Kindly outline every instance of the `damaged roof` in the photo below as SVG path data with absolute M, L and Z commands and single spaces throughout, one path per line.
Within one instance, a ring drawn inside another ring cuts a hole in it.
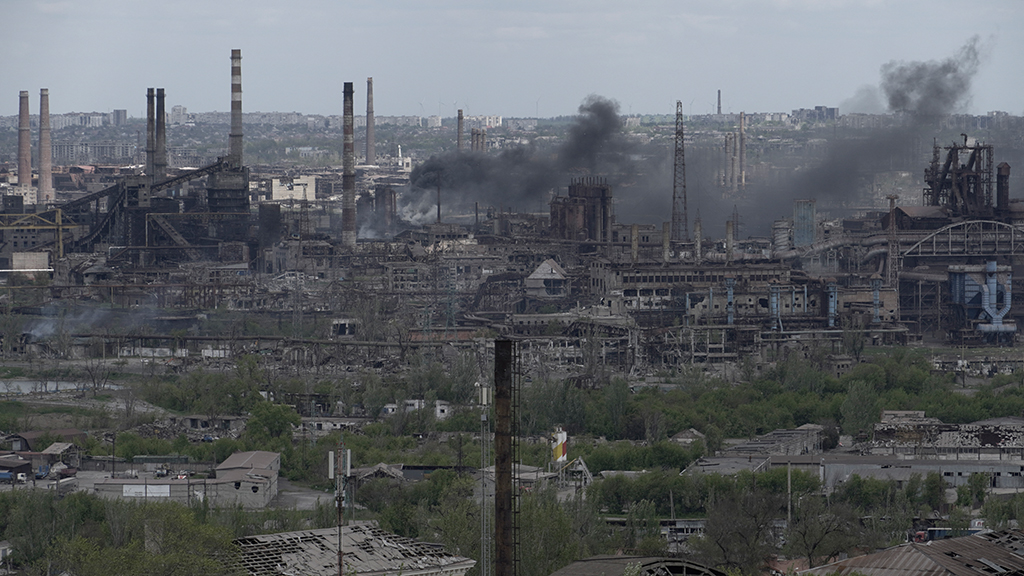
M 857 573 L 867 576 L 951 576 L 1018 575 L 1024 573 L 1024 557 L 1019 555 L 1024 543 L 1024 533 L 1017 531 L 1001 531 L 923 543 L 912 543 L 894 547 L 881 552 L 852 558 L 800 572 L 800 574 L 819 575 L 835 574 L 839 576 Z
M 360 523 L 345 526 L 342 531 L 345 572 L 371 576 L 402 573 L 419 575 L 442 574 L 449 576 L 461 576 L 476 564 L 475 560 L 447 553 L 440 546 L 428 544 L 386 532 L 369 523 Z M 333 576 L 337 575 L 338 545 L 337 527 L 244 537 L 235 540 L 241 551 L 241 567 L 254 576 L 285 574 L 299 574 L 315 576 Z

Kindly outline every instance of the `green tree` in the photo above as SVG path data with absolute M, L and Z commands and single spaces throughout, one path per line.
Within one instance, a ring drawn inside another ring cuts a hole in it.
M 793 522 L 787 529 L 786 550 L 790 555 L 807 558 L 809 567 L 816 567 L 841 553 L 850 551 L 862 541 L 859 519 L 853 508 L 843 503 L 829 505 L 824 498 L 816 496 L 806 496 L 795 506 Z
M 287 446 L 291 446 L 292 429 L 300 424 L 301 420 L 299 416 L 292 407 L 267 401 L 263 401 L 253 407 L 251 414 L 246 424 L 244 437 L 248 445 L 254 449 L 271 449 L 282 450 Z
M 762 490 L 718 495 L 708 504 L 704 535 L 691 539 L 693 552 L 702 561 L 713 566 L 736 569 L 749 576 L 759 574 L 778 549 L 780 534 L 776 533 L 774 521 L 780 517 L 783 503 L 781 496 Z
M 867 382 L 857 380 L 850 383 L 847 395 L 840 408 L 842 419 L 843 430 L 848 434 L 856 434 L 861 431 L 870 434 L 873 424 L 879 420 L 878 397 L 873 386 Z

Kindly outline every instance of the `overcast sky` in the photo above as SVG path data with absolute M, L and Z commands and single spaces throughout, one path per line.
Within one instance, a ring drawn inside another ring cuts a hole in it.
M 355 82 L 357 114 L 365 110 L 366 77 L 373 76 L 377 115 L 453 115 L 456 107 L 472 114 L 547 117 L 574 113 L 584 97 L 594 93 L 619 101 L 622 113 L 674 113 L 675 101 L 682 100 L 685 113 L 713 113 L 717 90 L 722 89 L 723 112 L 787 111 L 819 105 L 839 106 L 865 85 L 878 85 L 880 67 L 887 62 L 941 60 L 952 56 L 972 37 L 978 35 L 984 53 L 966 112 L 981 114 L 997 109 L 1024 116 L 1024 1 L 988 0 L 967 3 L 941 0 L 525 0 L 498 3 L 482 0 L 163 0 L 0 0 L 4 26 L 1 35 L 0 116 L 17 114 L 19 90 L 29 90 L 32 114 L 37 112 L 39 88 L 50 88 L 51 113 L 128 110 L 130 116 L 144 116 L 146 87 L 165 87 L 168 107 L 180 104 L 195 112 L 230 109 L 230 49 L 243 50 L 243 107 L 245 111 L 295 111 L 310 114 L 341 114 L 343 81 Z

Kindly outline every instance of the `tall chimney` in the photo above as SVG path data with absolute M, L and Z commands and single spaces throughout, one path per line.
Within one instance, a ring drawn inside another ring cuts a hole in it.
M 495 576 L 513 576 L 515 564 L 514 530 L 515 522 L 513 504 L 515 497 L 513 479 L 514 472 L 513 445 L 518 428 L 515 424 L 516 417 L 512 402 L 514 392 L 515 344 L 509 340 L 496 340 L 494 344 L 495 420 L 494 445 L 495 467 L 495 531 L 494 535 L 495 559 L 494 572 Z
M 731 165 L 732 147 L 732 133 L 728 131 L 725 135 L 723 167 L 723 187 L 727 188 L 731 187 L 732 179 Z
M 353 109 L 354 91 L 352 82 L 345 82 L 343 90 L 343 184 L 342 207 L 342 245 L 353 249 L 356 245 L 357 230 L 356 225 L 355 171 L 354 148 L 354 126 Z
M 741 111 L 740 115 L 739 138 L 739 184 L 741 187 L 745 187 L 745 156 L 746 152 L 745 148 L 745 113 Z
M 733 258 L 734 244 L 734 222 L 731 220 L 726 220 L 726 261 L 731 262 Z
M 39 168 L 38 202 L 45 204 L 52 203 L 55 199 L 52 184 L 52 156 L 49 109 L 48 89 L 40 89 Z
M 146 174 L 152 180 L 154 174 L 156 138 L 155 131 L 155 88 L 147 88 L 147 132 L 146 155 Z
M 662 232 L 662 256 L 663 262 L 668 263 L 671 258 L 671 222 L 664 222 Z
M 366 113 L 366 158 L 365 163 L 368 165 L 376 165 L 375 149 L 374 126 L 373 93 L 373 81 L 372 77 L 367 77 L 367 96 L 366 100 L 367 104 Z
M 31 159 L 30 125 L 29 106 L 29 95 L 28 91 L 20 91 L 19 100 L 18 158 L 18 184 L 21 186 L 31 186 L 32 182 Z
M 461 151 L 463 147 L 463 137 L 464 121 L 463 110 L 459 108 L 457 118 L 457 150 Z
M 231 123 L 229 135 L 228 156 L 228 162 L 236 167 L 241 167 L 243 163 L 243 140 L 242 107 L 241 62 L 241 49 L 232 49 L 231 56 Z
M 720 88 L 717 92 L 717 113 L 719 116 L 722 114 L 721 103 L 721 91 Z
M 997 166 L 996 189 L 997 209 L 1001 215 L 1005 215 L 1009 208 L 1010 186 L 1009 188 L 1010 166 L 1007 162 L 1002 162 Z
M 639 225 L 634 223 L 631 227 L 631 260 L 632 264 L 636 264 L 638 262 L 639 254 Z
M 731 183 L 731 189 L 734 193 L 737 191 L 739 182 L 738 165 L 738 134 L 734 131 L 731 138 L 732 142 L 730 162 Z
M 162 87 L 156 90 L 156 143 L 154 165 L 154 182 L 165 180 L 167 173 L 166 130 L 165 95 L 165 91 Z
M 695 238 L 694 253 L 696 262 L 700 262 L 702 258 L 702 242 L 703 238 L 702 227 L 702 222 L 699 216 L 694 221 Z

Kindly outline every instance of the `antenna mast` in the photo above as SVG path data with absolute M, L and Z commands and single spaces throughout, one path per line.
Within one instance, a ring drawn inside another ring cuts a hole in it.
M 685 242 L 689 240 L 688 227 L 686 181 L 685 172 L 684 137 L 682 103 L 677 100 L 675 140 L 674 171 L 672 217 L 671 240 L 675 242 Z

